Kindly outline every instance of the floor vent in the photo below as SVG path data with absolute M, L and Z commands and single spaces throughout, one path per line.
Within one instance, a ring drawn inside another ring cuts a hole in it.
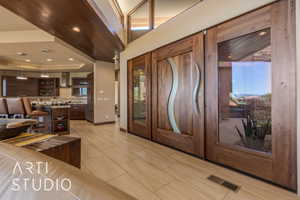
M 228 189 L 233 190 L 231 191 L 238 192 L 240 190 L 240 186 L 234 184 L 219 177 L 212 175 L 207 178 L 207 179 L 213 182 L 223 186 L 227 188 Z

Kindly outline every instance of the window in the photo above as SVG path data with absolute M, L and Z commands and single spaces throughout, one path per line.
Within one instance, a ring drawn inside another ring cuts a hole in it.
M 155 0 L 154 7 L 154 28 L 156 28 L 160 25 L 164 23 L 170 19 L 174 17 L 182 12 L 187 9 L 199 2 L 199 0 L 171 0 L 173 1 L 167 0 Z
M 144 3 L 131 12 L 131 15 L 130 13 L 128 19 L 129 25 L 129 41 L 132 41 L 140 37 L 151 30 L 150 23 L 150 1 L 145 1 L 145 3 Z
M 171 0 L 173 1 L 167 0 L 145 0 L 128 13 L 128 41 L 130 42 L 138 38 L 172 18 L 179 14 L 185 10 L 202 1 L 203 0 Z

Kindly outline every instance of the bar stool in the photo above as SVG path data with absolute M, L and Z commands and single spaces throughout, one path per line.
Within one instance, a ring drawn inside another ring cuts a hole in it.
M 11 118 L 25 118 L 25 111 L 23 105 L 22 99 L 20 98 L 7 98 L 6 100 L 8 112 L 9 115 L 13 117 Z
M 8 113 L 6 101 L 4 98 L 0 98 L 0 118 L 8 118 Z
M 47 132 L 48 130 L 48 125 L 47 121 L 48 113 L 43 111 L 37 110 L 33 110 L 32 107 L 30 99 L 26 97 L 23 97 L 22 99 L 26 114 L 26 117 L 37 120 L 37 124 L 32 128 L 33 131 L 38 132 Z

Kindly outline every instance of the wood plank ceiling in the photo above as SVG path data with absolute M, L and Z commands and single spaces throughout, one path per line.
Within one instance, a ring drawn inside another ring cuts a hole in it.
M 120 51 L 124 49 L 123 43 L 115 33 L 110 32 L 106 26 L 86 0 L 81 0 L 7 0 L 0 0 L 0 5 L 1 5 L 45 31 L 66 42 L 93 58 L 99 60 L 113 62 L 115 51 Z M 73 31 L 73 27 L 79 27 L 80 32 Z

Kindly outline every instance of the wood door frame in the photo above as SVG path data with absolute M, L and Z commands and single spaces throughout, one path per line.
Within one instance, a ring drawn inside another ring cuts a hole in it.
M 151 110 L 152 105 L 151 104 L 151 87 L 152 89 L 151 80 L 151 53 L 147 53 L 127 61 L 127 89 L 128 93 L 127 98 L 127 111 L 128 115 L 127 118 L 127 122 L 128 132 L 132 133 L 132 134 L 147 138 L 147 139 L 151 139 L 152 138 L 151 133 L 151 125 L 152 121 Z M 133 110 L 132 103 L 133 96 L 132 87 L 132 71 L 135 65 L 145 65 L 146 85 L 147 90 L 146 93 L 147 97 L 146 98 L 146 126 L 134 123 L 132 119 L 132 108 Z
M 152 52 L 152 139 L 156 142 L 176 148 L 181 150 L 195 155 L 199 157 L 204 157 L 205 144 L 204 133 L 204 83 L 204 35 L 202 32 L 183 39 L 162 47 Z M 192 64 L 196 63 L 199 67 L 200 71 L 200 85 L 198 99 L 198 104 L 201 105 L 201 111 L 198 115 L 193 111 L 193 118 L 199 119 L 198 123 L 193 123 L 193 133 L 197 132 L 198 133 L 191 136 L 180 134 L 175 134 L 171 131 L 160 129 L 158 126 L 158 105 L 157 101 L 158 93 L 158 81 L 157 62 L 164 59 L 186 53 L 192 52 L 193 58 Z
M 206 104 L 206 143 L 207 149 L 206 156 L 209 160 L 227 165 L 245 172 L 273 182 L 287 188 L 295 190 L 297 186 L 296 145 L 296 66 L 295 43 L 295 0 L 282 0 L 217 26 L 208 30 L 206 37 Z M 272 154 L 270 155 L 261 152 L 257 152 L 246 149 L 219 144 L 218 139 L 218 70 L 216 66 L 218 66 L 217 43 L 235 38 L 243 35 L 261 30 L 268 27 L 272 28 L 272 37 L 271 41 L 272 49 L 272 69 L 278 73 L 272 73 L 272 88 L 277 88 L 272 90 L 272 122 L 272 130 L 273 134 L 272 141 Z M 286 97 L 283 104 L 281 94 Z M 280 148 L 284 143 L 285 149 Z

